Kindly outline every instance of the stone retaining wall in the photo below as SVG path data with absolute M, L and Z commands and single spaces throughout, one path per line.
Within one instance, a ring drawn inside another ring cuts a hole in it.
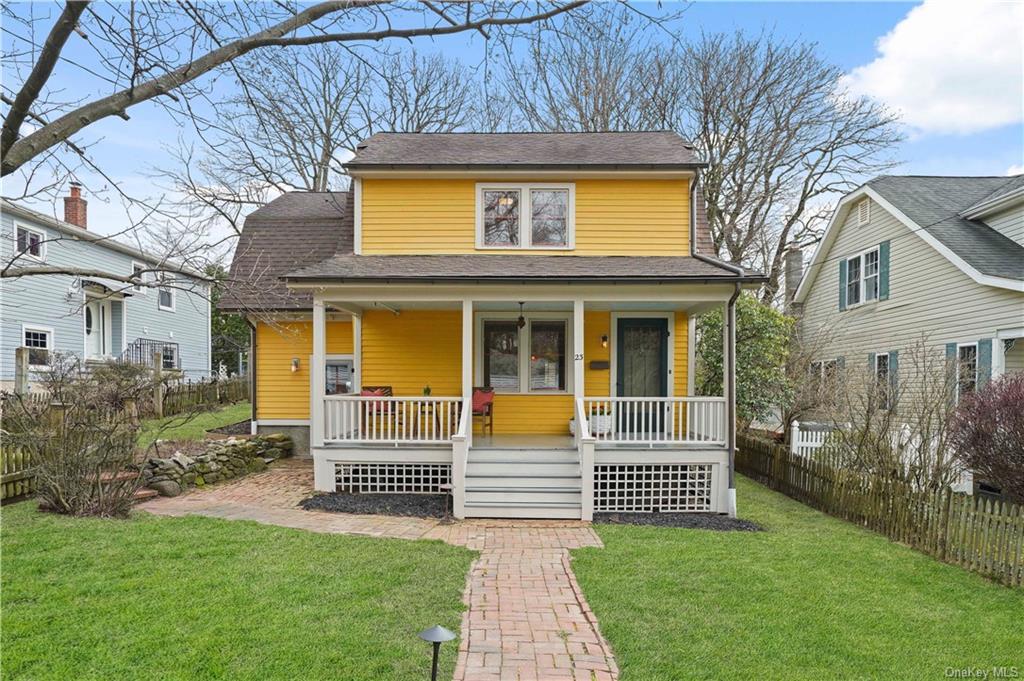
M 206 485 L 265 470 L 270 461 L 292 454 L 294 446 L 290 438 L 282 434 L 270 434 L 246 439 L 232 439 L 210 442 L 202 454 L 191 456 L 178 452 L 168 458 L 149 458 L 144 465 L 142 473 L 146 486 L 165 496 L 177 496 L 188 487 Z

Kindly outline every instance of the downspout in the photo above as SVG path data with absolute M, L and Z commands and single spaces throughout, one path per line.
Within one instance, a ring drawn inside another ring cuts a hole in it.
M 248 316 L 242 316 L 250 330 L 250 348 L 248 362 L 249 381 L 250 387 L 251 417 L 251 427 L 250 431 L 252 435 L 256 435 L 258 426 L 256 417 L 257 413 L 256 366 L 257 342 L 256 328 Z
M 727 303 L 725 328 L 727 333 L 726 372 L 726 377 L 728 396 L 726 403 L 726 414 L 728 466 L 728 517 L 736 517 L 737 508 L 736 499 L 735 475 L 736 427 L 736 321 L 735 304 L 742 290 L 741 284 L 736 281 L 734 292 Z

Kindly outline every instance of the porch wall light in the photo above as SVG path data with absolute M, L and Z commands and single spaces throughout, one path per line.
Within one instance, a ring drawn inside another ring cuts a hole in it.
M 296 357 L 291 359 L 291 363 L 290 368 L 293 373 L 299 371 L 300 365 L 300 359 Z
M 601 338 L 601 344 L 602 348 L 606 348 L 608 347 L 609 339 L 608 335 L 602 335 Z

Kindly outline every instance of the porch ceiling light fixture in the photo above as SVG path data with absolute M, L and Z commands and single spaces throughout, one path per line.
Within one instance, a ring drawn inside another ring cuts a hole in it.
M 290 368 L 293 373 L 299 371 L 300 364 L 300 360 L 297 356 L 291 359 L 291 363 Z
M 523 311 L 524 302 L 520 301 L 519 303 L 520 309 L 520 314 L 517 320 L 517 328 L 522 329 L 526 324 L 526 322 Z
M 431 677 L 431 681 L 437 681 L 439 650 L 441 643 L 452 640 L 457 637 L 455 633 L 439 625 L 434 626 L 419 633 L 419 637 L 424 640 L 433 644 L 433 653 Z

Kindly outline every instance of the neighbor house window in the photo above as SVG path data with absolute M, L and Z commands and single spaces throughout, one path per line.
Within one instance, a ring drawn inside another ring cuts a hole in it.
M 877 300 L 879 295 L 879 248 L 875 248 L 847 259 L 846 305 L 851 306 L 866 302 Z
M 147 290 L 145 283 L 148 278 L 148 268 L 144 264 L 133 262 L 132 265 L 132 273 L 131 278 L 141 283 L 133 284 L 133 290 L 138 293 L 145 294 Z
M 977 386 L 978 375 L 977 348 L 977 344 L 966 344 L 958 346 L 957 351 L 957 395 L 958 397 L 974 392 Z
M 810 366 L 810 371 L 814 382 L 818 387 L 828 385 L 835 381 L 838 371 L 838 362 L 834 359 L 826 360 L 812 362 Z
M 573 247 L 574 184 L 520 184 L 498 185 L 480 184 L 478 188 L 478 222 L 477 247 L 482 248 L 513 248 L 564 249 Z
M 17 248 L 18 253 L 40 259 L 44 257 L 45 236 L 42 232 L 18 225 L 16 229 Z
M 531 321 L 530 329 L 529 391 L 564 391 L 566 386 L 566 321 Z
M 167 345 L 162 348 L 162 369 L 170 371 L 178 368 L 177 355 L 177 345 Z
M 880 354 L 876 354 L 874 358 L 874 372 L 880 409 L 887 410 L 891 408 L 891 398 L 890 356 L 887 352 Z
M 37 327 L 23 327 L 23 346 L 28 349 L 28 360 L 31 367 L 38 368 L 48 366 L 49 353 L 52 349 L 53 335 L 52 329 Z
M 158 306 L 160 310 L 171 311 L 175 310 L 175 290 L 165 285 L 158 288 Z M 168 280 L 164 279 L 160 282 L 163 284 L 167 284 Z

